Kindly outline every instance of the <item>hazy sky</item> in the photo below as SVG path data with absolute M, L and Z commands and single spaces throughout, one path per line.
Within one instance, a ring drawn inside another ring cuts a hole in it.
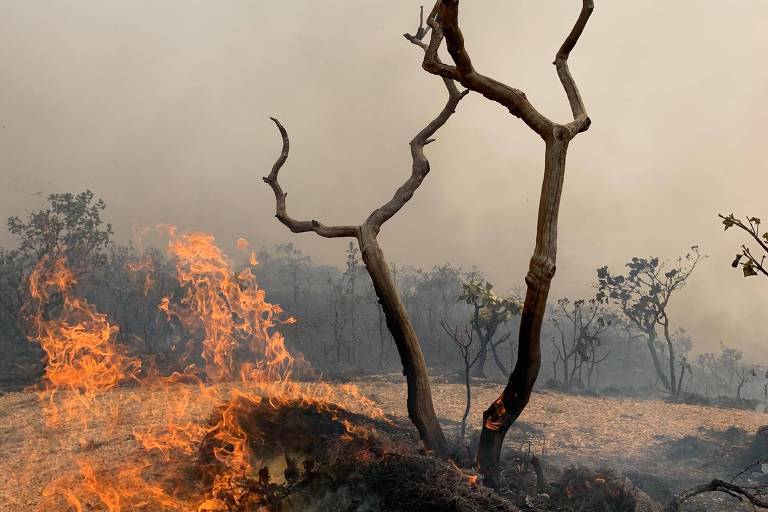
M 415 29 L 419 2 L 356 0 L 0 0 L 0 219 L 42 206 L 46 193 L 90 189 L 108 202 L 108 218 L 124 239 L 133 221 L 146 225 L 169 221 L 185 229 L 211 231 L 229 251 L 236 237 L 245 236 L 258 246 L 292 241 L 319 263 L 342 264 L 345 241 L 291 234 L 275 220 L 272 192 L 261 182 L 279 151 L 279 138 L 267 115 L 279 116 L 290 132 L 293 152 L 281 176 L 292 216 L 332 223 L 360 223 L 372 208 L 387 200 L 411 170 L 407 142 L 445 103 L 442 82 L 420 69 L 421 52 L 400 36 Z M 768 216 L 766 128 L 768 69 L 763 62 L 768 51 L 768 1 L 654 0 L 636 1 L 596 0 L 596 11 L 570 62 L 594 125 L 571 144 L 561 215 L 558 270 L 551 297 L 590 294 L 596 267 L 606 264 L 617 270 L 632 256 L 677 257 L 695 243 L 710 255 L 674 302 L 672 322 L 691 331 L 698 351 L 715 349 L 722 339 L 761 359 L 767 345 L 764 316 L 768 302 L 768 281 L 743 278 L 728 266 L 744 237 L 734 231 L 723 233 L 717 212 Z M 469 95 L 427 151 L 433 170 L 410 204 L 383 228 L 382 245 L 388 259 L 427 267 L 447 261 L 466 267 L 477 265 L 501 290 L 522 284 L 532 248 L 543 159 L 543 142 L 517 119 L 478 95 Z M 550 62 L 581 7 L 579 0 L 485 1 L 462 3 L 461 21 L 477 70 L 525 91 L 539 110 L 559 121 L 568 121 L 567 101 Z M 0 244 L 12 243 L 3 229 Z

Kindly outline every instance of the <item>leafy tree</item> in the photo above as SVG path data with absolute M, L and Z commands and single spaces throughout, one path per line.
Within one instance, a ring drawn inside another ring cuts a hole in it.
M 78 194 L 66 193 L 49 194 L 47 208 L 30 213 L 24 221 L 18 216 L 10 217 L 7 221 L 8 230 L 19 240 L 19 249 L 23 255 L 31 258 L 31 264 L 43 258 L 54 258 L 65 257 L 71 270 L 76 274 L 80 274 L 105 261 L 107 248 L 113 233 L 111 224 L 105 223 L 100 216 L 107 204 L 101 199 L 95 199 L 93 192 L 87 190 Z
M 431 334 L 430 338 L 437 351 L 437 358 L 441 359 L 443 342 L 442 335 L 446 334 L 444 329 L 439 329 L 437 318 L 446 319 L 450 317 L 453 310 L 456 306 L 456 297 L 460 295 L 462 275 L 461 269 L 448 263 L 434 267 L 429 273 L 424 273 L 422 278 L 416 286 L 416 291 L 421 303 L 425 304 L 426 314 L 425 331 Z
M 508 371 L 500 359 L 496 350 L 496 344 L 492 343 L 499 329 L 519 314 L 522 308 L 521 301 L 515 297 L 499 297 L 494 293 L 492 284 L 487 281 L 470 279 L 469 281 L 462 283 L 462 292 L 459 299 L 472 307 L 471 325 L 480 342 L 477 354 L 477 362 L 475 366 L 475 376 L 485 378 L 485 367 L 486 357 L 489 351 L 493 354 L 494 360 L 504 376 L 508 375 Z
M 725 230 L 735 226 L 748 233 L 758 245 L 761 251 L 766 253 L 759 257 L 753 254 L 751 250 L 746 244 L 742 244 L 740 253 L 738 253 L 732 263 L 733 268 L 742 267 L 744 277 L 750 277 L 760 275 L 768 277 L 768 270 L 764 267 L 765 259 L 768 254 L 768 232 L 764 232 L 761 236 L 759 232 L 761 221 L 758 217 L 747 217 L 745 222 L 737 218 L 732 214 L 726 216 L 719 214 Z
M 668 307 L 673 294 L 683 288 L 698 264 L 706 256 L 701 255 L 698 246 L 692 246 L 690 252 L 680 258 L 672 265 L 662 262 L 656 257 L 647 259 L 634 257 L 625 265 L 628 269 L 627 274 L 612 274 L 605 265 L 597 270 L 598 282 L 597 300 L 609 300 L 616 304 L 627 318 L 640 330 L 645 334 L 647 345 L 658 377 L 664 388 L 673 395 L 678 395 L 682 376 L 678 380 L 676 368 L 679 362 L 675 349 L 675 343 L 671 334 Z M 668 372 L 663 369 L 657 345 L 657 330 L 660 326 L 662 330 L 667 350 Z M 685 367 L 681 367 L 681 372 L 685 372 Z
M 18 240 L 18 247 L 11 249 L 0 249 L 0 285 L 2 292 L 0 299 L 0 336 L 15 348 L 11 350 L 18 355 L 29 354 L 35 351 L 34 346 L 26 342 L 20 310 L 29 297 L 25 279 L 31 268 L 41 259 L 65 258 L 72 271 L 79 276 L 94 270 L 106 261 L 107 251 L 112 233 L 111 225 L 104 223 L 100 216 L 106 205 L 103 200 L 95 198 L 90 190 L 79 194 L 63 193 L 52 194 L 47 197 L 48 207 L 29 213 L 25 219 L 15 215 L 7 219 L 7 228 Z
M 707 396 L 722 396 L 733 395 L 736 400 L 742 400 L 742 392 L 745 385 L 768 377 L 764 369 L 753 365 L 744 364 L 744 356 L 742 351 L 720 342 L 720 353 L 706 353 L 698 355 L 695 361 L 696 380 Z

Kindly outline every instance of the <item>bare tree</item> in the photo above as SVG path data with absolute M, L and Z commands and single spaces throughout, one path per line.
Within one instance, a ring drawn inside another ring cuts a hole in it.
M 462 444 L 465 438 L 467 421 L 471 408 L 472 401 L 471 390 L 471 370 L 481 358 L 492 348 L 506 341 L 511 336 L 511 332 L 506 334 L 497 340 L 483 346 L 472 357 L 471 352 L 473 348 L 474 340 L 473 335 L 476 329 L 470 329 L 469 326 L 465 326 L 464 331 L 460 332 L 458 327 L 451 328 L 444 319 L 441 319 L 441 326 L 451 341 L 455 344 L 458 349 L 464 365 L 464 379 L 466 396 L 465 407 L 461 423 L 459 443 Z
M 577 381 L 582 384 L 582 373 L 586 363 L 588 384 L 591 385 L 591 378 L 596 367 L 608 357 L 610 350 L 600 351 L 603 346 L 601 337 L 611 324 L 611 319 L 602 302 L 594 298 L 587 301 L 580 299 L 572 301 L 567 298 L 558 300 L 559 311 L 549 319 L 558 332 L 560 337 L 559 341 L 552 340 L 556 351 L 556 362 L 560 363 L 563 373 L 561 383 L 564 389 L 571 389 Z M 558 379 L 557 365 L 553 365 L 555 372 L 555 379 Z
M 424 153 L 424 146 L 433 141 L 432 137 L 446 122 L 454 112 L 458 104 L 468 91 L 460 92 L 452 79 L 446 77 L 443 81 L 448 93 L 448 99 L 442 111 L 411 140 L 412 172 L 410 176 L 389 201 L 375 210 L 360 225 L 327 226 L 316 220 L 296 220 L 288 215 L 286 209 L 286 195 L 278 181 L 278 174 L 288 157 L 289 141 L 287 131 L 277 119 L 272 118 L 280 132 L 283 144 L 281 153 L 268 176 L 263 179 L 273 190 L 276 201 L 276 218 L 294 233 L 313 232 L 320 236 L 328 238 L 349 237 L 357 240 L 365 266 L 372 280 L 375 292 L 383 310 L 387 325 L 397 346 L 407 383 L 407 410 L 426 447 L 440 456 L 446 456 L 448 451 L 446 439 L 438 422 L 433 403 L 426 364 L 418 338 L 398 292 L 377 238 L 382 225 L 396 214 L 411 198 L 431 169 Z M 418 38 L 412 38 L 412 43 L 427 48 Z
M 734 226 L 739 228 L 746 232 L 753 238 L 764 253 L 759 260 L 757 258 L 746 244 L 742 244 L 740 253 L 738 253 L 732 263 L 733 268 L 742 267 L 744 277 L 748 277 L 760 275 L 768 277 L 768 271 L 765 267 L 765 260 L 768 255 L 768 232 L 759 235 L 760 218 L 754 217 L 747 217 L 745 223 L 732 214 L 725 216 L 719 213 L 719 217 L 723 220 L 723 224 L 726 230 Z
M 568 58 L 580 37 L 593 11 L 593 0 L 583 0 L 580 14 L 571 31 L 556 54 L 554 63 L 572 110 L 573 121 L 562 124 L 552 121 L 538 111 L 523 92 L 482 74 L 476 70 L 466 49 L 458 20 L 459 0 L 438 0 L 427 18 L 427 23 L 431 31 L 430 41 L 425 53 L 423 67 L 427 72 L 460 82 L 466 88 L 476 92 L 506 108 L 511 114 L 519 118 L 544 140 L 545 146 L 544 176 L 540 196 L 535 247 L 526 278 L 527 291 L 521 318 L 517 361 L 504 390 L 485 412 L 478 452 L 477 461 L 488 485 L 495 486 L 500 484 L 499 460 L 503 441 L 508 430 L 527 405 L 541 365 L 540 335 L 550 286 L 556 267 L 557 222 L 564 178 L 567 149 L 572 139 L 589 128 L 591 122 L 568 66 Z M 444 40 L 453 64 L 443 63 L 437 53 Z

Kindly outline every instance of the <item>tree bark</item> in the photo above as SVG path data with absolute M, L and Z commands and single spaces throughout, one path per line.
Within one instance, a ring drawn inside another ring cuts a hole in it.
M 390 274 L 388 266 L 376 238 L 383 224 L 399 212 L 412 197 L 430 171 L 430 165 L 424 153 L 424 147 L 434 141 L 433 137 L 452 115 L 460 101 L 469 91 L 459 91 L 454 81 L 444 77 L 443 82 L 449 95 L 445 105 L 438 115 L 411 140 L 409 145 L 412 159 L 412 170 L 405 182 L 395 191 L 391 199 L 371 212 L 365 221 L 359 225 L 327 226 L 316 220 L 297 220 L 288 215 L 286 205 L 286 194 L 278 180 L 278 174 L 288 158 L 290 144 L 287 132 L 279 121 L 273 118 L 282 138 L 282 150 L 269 175 L 263 178 L 273 191 L 276 203 L 276 218 L 294 233 L 313 232 L 320 236 L 328 238 L 352 237 L 357 239 L 366 268 L 371 278 L 388 327 L 398 349 L 407 383 L 407 408 L 411 419 L 417 428 L 427 449 L 434 451 L 438 457 L 446 457 L 448 453 L 447 443 L 434 410 L 426 364 L 418 338 L 404 306 L 398 294 L 395 281 Z M 407 39 L 426 50 L 426 45 L 416 38 L 406 35 Z
M 387 325 L 397 346 L 407 384 L 407 408 L 410 419 L 416 427 L 427 449 L 432 450 L 439 456 L 444 457 L 448 452 L 447 442 L 437 419 L 433 403 L 426 364 L 418 338 L 392 279 L 385 259 L 376 238 L 376 233 L 370 226 L 363 224 L 360 228 L 358 238 L 363 261 L 371 277 L 376 294 L 383 310 Z
M 484 369 L 487 357 L 487 349 L 489 341 L 482 333 L 478 327 L 476 330 L 481 341 L 480 347 L 479 347 L 477 355 L 477 361 L 476 366 L 473 372 L 473 376 L 479 378 L 485 379 L 486 375 Z
M 672 388 L 659 360 L 655 345 L 656 339 L 656 332 L 654 330 L 646 332 L 647 338 L 647 345 L 649 349 L 654 366 L 660 381 L 665 389 L 671 392 Z
M 438 0 L 427 21 L 432 33 L 422 66 L 425 70 L 448 79 L 456 80 L 466 87 L 503 106 L 513 115 L 518 117 L 545 141 L 545 167 L 538 214 L 536 244 L 526 279 L 527 290 L 521 318 L 518 358 L 505 389 L 484 413 L 477 460 L 486 483 L 492 486 L 499 484 L 499 461 L 502 444 L 507 431 L 526 406 L 541 365 L 540 333 L 551 281 L 555 272 L 557 224 L 568 144 L 577 134 L 587 130 L 591 123 L 579 92 L 568 66 L 568 58 L 583 32 L 594 8 L 593 0 L 582 0 L 582 9 L 573 27 L 556 54 L 554 64 L 570 105 L 574 120 L 566 124 L 558 124 L 545 117 L 534 107 L 523 92 L 477 72 L 465 47 L 464 38 L 458 22 L 459 0 Z M 443 64 L 437 53 L 444 39 L 454 65 Z
M 503 375 L 507 375 L 508 372 L 501 359 L 496 349 L 496 345 L 491 344 L 491 349 L 492 355 L 497 366 Z
M 550 137 L 546 138 L 545 167 L 538 214 L 536 244 L 526 279 L 527 291 L 520 322 L 519 345 L 517 362 L 502 393 L 483 414 L 483 423 L 477 457 L 478 464 L 487 484 L 493 487 L 500 484 L 499 460 L 503 441 L 508 430 L 527 405 L 541 365 L 540 336 L 551 282 L 556 270 L 557 223 L 564 178 L 567 149 L 571 134 L 563 126 L 555 126 Z
M 669 360 L 669 373 L 670 391 L 673 396 L 677 396 L 679 393 L 679 388 L 677 390 L 675 364 L 676 355 L 675 357 L 674 346 L 669 331 L 669 324 L 666 318 L 664 323 L 663 323 L 665 340 L 668 346 Z

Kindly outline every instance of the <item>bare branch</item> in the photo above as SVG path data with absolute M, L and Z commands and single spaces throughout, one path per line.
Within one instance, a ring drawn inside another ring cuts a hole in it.
M 479 73 L 474 68 L 464 42 L 464 38 L 458 22 L 459 0 L 439 0 L 427 21 L 432 30 L 432 35 L 423 63 L 424 69 L 431 73 L 456 80 L 469 89 L 477 92 L 489 99 L 506 107 L 510 113 L 520 118 L 533 130 L 545 139 L 554 135 L 554 128 L 558 125 L 544 116 L 532 105 L 523 92 Z M 590 122 L 577 88 L 568 68 L 567 59 L 582 33 L 593 10 L 593 0 L 583 0 L 581 13 L 574 26 L 556 55 L 555 64 L 569 100 L 575 120 L 565 125 L 568 139 L 588 129 Z M 444 38 L 455 67 L 444 64 L 439 60 L 438 50 Z M 560 136 L 564 135 L 561 130 L 557 130 Z
M 379 230 L 383 224 L 398 212 L 411 198 L 429 172 L 431 167 L 424 153 L 424 147 L 433 141 L 432 137 L 448 120 L 454 113 L 461 99 L 468 94 L 469 90 L 459 91 L 454 81 L 443 77 L 444 84 L 448 92 L 448 99 L 444 107 L 437 117 L 418 133 L 410 142 L 412 161 L 412 173 L 405 183 L 399 187 L 392 198 L 385 204 L 372 212 L 366 221 L 375 231 Z
M 682 510 L 682 504 L 689 499 L 697 495 L 710 492 L 722 492 L 743 501 L 747 501 L 756 507 L 763 508 L 768 508 L 768 501 L 765 497 L 765 493 L 763 487 L 744 487 L 718 479 L 713 479 L 711 482 L 691 488 L 677 495 L 665 508 L 665 512 L 678 512 Z
M 316 220 L 304 221 L 295 220 L 289 216 L 286 211 L 286 199 L 287 193 L 284 193 L 278 181 L 278 174 L 287 159 L 289 151 L 289 138 L 286 130 L 277 118 L 269 117 L 276 125 L 282 137 L 282 150 L 269 175 L 263 178 L 263 181 L 271 187 L 274 193 L 276 202 L 276 218 L 293 232 L 298 233 L 313 231 L 319 235 L 327 238 L 344 237 L 356 237 L 358 232 L 357 226 L 326 226 Z
M 574 118 L 574 128 L 579 132 L 584 131 L 589 128 L 590 121 L 586 113 L 585 107 L 575 82 L 570 72 L 568 64 L 568 57 L 578 41 L 589 19 L 594 8 L 593 0 L 583 0 L 582 10 L 572 30 L 557 53 L 554 63 L 556 67 L 558 75 L 568 98 Z

